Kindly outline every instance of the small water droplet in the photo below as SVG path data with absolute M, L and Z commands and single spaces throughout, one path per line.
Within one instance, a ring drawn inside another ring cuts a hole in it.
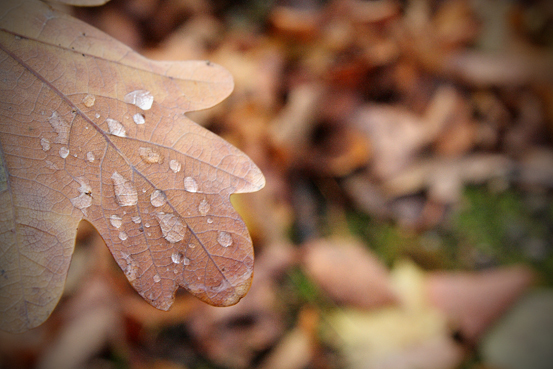
M 180 252 L 174 252 L 171 257 L 173 262 L 173 263 L 178 264 L 182 262 L 184 257 L 184 255 Z
M 128 236 L 126 232 L 122 231 L 119 234 L 119 238 L 123 241 L 127 240 L 128 238 Z
M 40 143 L 42 147 L 43 150 L 46 151 L 50 150 L 50 142 L 49 140 L 45 138 L 41 138 Z
M 15 35 L 15 39 L 17 40 L 21 40 L 22 39 L 21 36 Z
M 109 133 L 116 136 L 122 137 L 126 137 L 126 132 L 125 128 L 122 124 L 122 123 L 116 120 L 107 117 L 106 121 L 108 125 Z
M 151 204 L 155 207 L 159 207 L 163 206 L 166 202 L 166 198 L 165 194 L 161 191 L 160 190 L 156 190 L 151 194 L 150 199 Z
M 139 147 L 139 155 L 143 161 L 149 164 L 153 164 L 155 163 L 159 164 L 163 163 L 164 158 L 163 158 L 162 154 L 157 151 L 156 150 L 149 147 Z
M 132 282 L 138 277 L 138 271 L 139 269 L 137 263 L 132 259 L 130 255 L 124 252 L 121 252 L 122 257 L 123 257 L 127 264 L 124 271 L 129 281 Z
M 142 221 L 141 220 L 140 216 L 134 216 L 130 219 L 136 224 L 138 224 Z
M 145 123 L 145 119 L 144 115 L 140 114 L 141 113 L 137 113 L 133 115 L 133 120 L 136 124 L 141 125 Z
M 145 223 L 144 225 L 147 229 L 148 227 L 149 229 L 150 225 L 149 223 Z
M 168 214 L 161 212 L 155 213 L 155 215 L 158 220 L 163 236 L 168 242 L 173 243 L 180 242 L 184 238 L 186 231 L 186 226 L 184 226 L 178 217 L 172 214 Z
M 98 113 L 96 113 L 95 116 L 96 119 L 99 119 L 101 115 Z
M 190 264 L 190 259 L 186 258 L 188 257 L 183 257 L 182 263 L 186 266 Z
M 198 207 L 198 209 L 201 215 L 204 216 L 209 212 L 210 208 L 210 206 L 206 199 L 203 199 L 200 203 Z
M 207 222 L 208 224 L 212 224 L 213 223 L 213 219 L 211 218 L 207 218 Z
M 191 177 L 185 177 L 184 182 L 184 187 L 186 191 L 195 193 L 196 192 L 198 191 L 198 185 L 195 179 Z
M 95 159 L 95 157 L 93 153 L 92 152 L 88 152 L 86 156 L 88 161 L 91 162 L 93 162 Z
M 120 228 L 122 224 L 122 218 L 119 216 L 115 214 L 114 214 L 110 216 L 110 222 L 112 226 L 116 228 Z
M 111 177 L 114 185 L 114 190 L 117 203 L 121 206 L 131 206 L 136 205 L 138 201 L 138 197 L 137 192 L 132 183 L 126 179 L 120 174 L 115 171 Z
M 55 164 L 48 160 L 46 160 L 45 163 L 48 168 L 54 170 L 58 170 L 57 166 Z
M 174 173 L 178 173 L 181 169 L 181 163 L 178 161 L 173 159 L 173 160 L 170 161 L 169 166 L 170 168 Z
M 191 249 L 193 249 L 197 246 L 195 244 L 191 243 L 187 246 Z
M 150 92 L 146 90 L 137 90 L 127 94 L 124 98 L 124 102 L 135 105 L 140 108 L 144 110 L 149 110 L 152 106 L 154 98 Z
M 83 103 L 86 107 L 90 108 L 90 107 L 94 106 L 95 102 L 95 96 L 90 94 L 87 94 L 83 99 Z
M 217 240 L 220 245 L 224 247 L 229 247 L 233 242 L 231 234 L 227 232 L 223 231 L 220 231 L 218 235 Z
M 60 157 L 66 159 L 69 154 L 69 149 L 65 147 L 61 147 L 59 150 Z
M 157 274 L 155 274 L 153 278 L 153 279 L 155 283 L 159 283 L 161 280 L 160 276 Z

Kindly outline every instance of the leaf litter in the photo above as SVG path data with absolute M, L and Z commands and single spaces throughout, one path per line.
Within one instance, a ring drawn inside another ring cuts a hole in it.
M 256 246 L 255 276 L 249 294 L 232 308 L 218 309 L 197 303 L 187 294 L 178 294 L 171 311 L 157 313 L 119 282 L 120 316 L 132 322 L 125 330 L 156 331 L 156 341 L 146 334 L 135 342 L 121 337 L 129 349 L 124 354 L 144 366 L 166 365 L 247 368 L 360 367 L 453 367 L 494 364 L 487 335 L 491 326 L 501 328 L 506 314 L 538 280 L 549 291 L 553 282 L 551 236 L 552 165 L 551 132 L 551 43 L 545 26 L 551 19 L 533 24 L 531 14 L 547 14 L 540 4 L 476 3 L 464 0 L 419 2 L 339 0 L 303 6 L 297 1 L 258 7 L 259 12 L 240 11 L 240 5 L 207 1 L 170 5 L 153 0 L 122 5 L 115 1 L 95 10 L 75 9 L 74 14 L 120 38 L 146 56 L 161 60 L 199 59 L 202 66 L 224 65 L 236 79 L 232 98 L 214 108 L 185 114 L 243 149 L 266 172 L 268 188 L 253 196 L 231 198 L 246 223 Z M 127 245 L 143 236 L 148 241 L 155 265 L 144 259 L 145 252 L 117 251 L 113 252 L 132 286 L 169 285 L 173 281 L 204 281 L 218 266 L 230 282 L 251 272 L 254 260 L 247 255 L 234 265 L 221 262 L 242 248 L 243 233 L 227 228 L 238 219 L 212 190 L 223 182 L 228 192 L 241 186 L 208 169 L 203 180 L 193 159 L 213 155 L 193 145 L 180 145 L 175 131 L 151 136 L 151 122 L 157 122 L 158 110 L 174 97 L 150 87 L 128 84 L 118 95 L 127 115 L 98 110 L 105 95 L 92 89 L 81 91 L 78 103 L 90 109 L 89 116 L 109 134 L 108 118 L 120 121 L 128 138 L 154 138 L 187 154 L 182 156 L 145 143 L 132 147 L 118 146 L 136 168 L 148 173 L 149 183 L 132 170 L 117 169 L 117 182 L 111 178 L 115 170 L 98 174 L 116 202 L 103 220 L 119 243 Z M 53 114 L 44 112 L 43 119 L 51 133 L 38 135 L 34 147 L 48 157 L 47 171 L 76 166 L 73 154 L 85 158 L 87 167 L 94 169 L 106 156 L 96 143 L 88 149 L 75 147 L 71 135 L 66 143 L 53 142 L 60 136 L 47 119 Z M 197 264 L 205 256 L 194 232 L 205 234 L 215 246 L 210 255 L 216 263 Z M 239 166 L 225 153 L 214 160 L 225 171 L 248 172 L 248 165 Z M 191 286 L 189 290 L 215 297 L 228 283 L 217 280 L 204 289 Z M 183 206 L 181 214 L 198 220 L 193 231 L 173 213 L 176 204 Z M 116 282 L 121 277 L 104 270 L 93 274 Z M 126 221 L 119 230 L 110 224 L 112 213 Z M 124 204 L 136 193 L 136 205 L 119 207 L 117 192 Z M 191 202 L 175 196 L 175 188 L 195 197 Z M 69 111 L 55 111 L 67 122 L 76 122 Z M 6 355 L 13 360 L 30 352 L 19 349 Z M 533 363 L 551 354 L 532 350 Z M 35 347 L 36 357 L 45 357 L 46 343 Z M 187 357 L 174 357 L 175 346 L 187 349 Z M 70 199 L 81 196 L 79 181 L 75 182 Z M 166 170 L 168 186 L 160 186 L 160 170 Z M 57 154 L 61 146 L 69 150 L 64 160 Z M 120 353 L 120 345 L 107 343 L 111 351 Z M 45 151 L 41 137 L 50 141 L 50 149 Z M 142 294 L 148 299 L 156 297 L 154 290 Z M 238 24 L 251 26 L 228 33 Z M 158 242 L 173 246 L 166 253 Z M 189 136 L 199 139 L 204 135 L 195 131 Z M 95 180 L 90 181 L 95 202 Z M 126 138 L 112 134 L 113 142 Z M 87 95 L 96 96 L 90 107 Z

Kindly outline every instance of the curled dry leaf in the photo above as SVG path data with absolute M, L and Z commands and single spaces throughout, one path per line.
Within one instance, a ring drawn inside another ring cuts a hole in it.
M 205 302 L 221 306 L 234 304 L 248 291 L 253 271 L 253 250 L 246 226 L 229 202 L 229 194 L 256 191 L 263 187 L 265 180 L 259 169 L 247 156 L 225 141 L 186 118 L 184 112 L 213 106 L 229 95 L 233 87 L 232 76 L 222 67 L 206 61 L 154 62 L 146 59 L 92 27 L 53 10 L 43 2 L 14 0 L 2 2 L 0 8 L 0 213 L 0 328 L 19 333 L 39 325 L 49 316 L 61 296 L 74 245 L 77 225 L 83 218 L 92 223 L 103 237 L 115 259 L 139 294 L 154 306 L 163 310 L 170 309 L 177 286 L 182 286 Z

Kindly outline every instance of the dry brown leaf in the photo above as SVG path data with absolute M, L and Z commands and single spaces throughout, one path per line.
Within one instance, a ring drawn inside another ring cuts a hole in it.
M 233 305 L 249 290 L 253 269 L 253 250 L 246 226 L 230 204 L 229 194 L 255 191 L 263 187 L 265 180 L 257 166 L 244 154 L 217 136 L 190 121 L 182 113 L 210 107 L 228 96 L 233 87 L 232 76 L 224 69 L 207 61 L 155 62 L 145 59 L 103 33 L 40 2 L 15 0 L 2 2 L 0 8 L 0 113 L 2 117 L 0 124 L 0 327 L 15 333 L 38 326 L 49 316 L 61 296 L 74 245 L 77 226 L 81 219 L 87 219 L 97 228 L 132 285 L 152 305 L 163 310 L 170 309 L 176 288 L 180 285 L 204 301 L 217 305 Z

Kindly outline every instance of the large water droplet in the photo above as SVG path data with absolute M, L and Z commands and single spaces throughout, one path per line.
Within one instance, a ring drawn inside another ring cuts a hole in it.
M 145 123 L 145 119 L 144 115 L 140 114 L 141 113 L 137 113 L 133 115 L 133 120 L 136 124 L 141 125 Z
M 94 106 L 95 102 L 95 96 L 90 94 L 87 94 L 83 99 L 83 103 L 86 107 L 90 108 L 90 107 Z
M 122 218 L 119 216 L 115 214 L 114 214 L 110 216 L 110 222 L 112 226 L 116 228 L 120 228 L 122 224 Z
M 92 202 L 92 198 L 91 194 L 92 190 L 90 185 L 87 179 L 83 177 L 80 177 L 75 180 L 81 185 L 78 189 L 80 195 L 71 199 L 70 200 L 74 207 L 81 210 L 85 213 L 85 209 L 91 206 Z
M 161 153 L 149 147 L 139 147 L 139 155 L 143 161 L 149 164 L 153 164 L 156 163 L 160 164 L 162 163 L 164 159 Z
M 133 104 L 140 108 L 144 110 L 149 110 L 152 106 L 154 98 L 150 92 L 146 90 L 136 90 L 125 95 L 124 100 L 127 103 Z
M 157 274 L 155 274 L 153 278 L 153 279 L 155 283 L 159 283 L 161 280 L 160 276 Z
M 170 161 L 169 164 L 170 169 L 175 173 L 178 173 L 181 169 L 181 163 L 174 159 Z
M 184 186 L 185 190 L 189 192 L 193 192 L 193 193 L 198 191 L 198 185 L 195 179 L 191 177 L 185 177 L 184 182 Z
M 69 150 L 67 147 L 62 147 L 59 149 L 59 153 L 60 157 L 66 159 L 69 154 L 70 151 Z
M 231 234 L 227 232 L 223 231 L 220 231 L 218 235 L 217 240 L 220 245 L 224 247 L 229 247 L 233 242 Z
M 46 151 L 50 150 L 50 142 L 49 140 L 45 138 L 41 138 L 40 143 L 42 147 L 43 150 Z
M 122 123 L 116 120 L 107 117 L 106 121 L 108 125 L 109 133 L 116 136 L 122 137 L 126 137 L 126 132 L 125 128 L 122 124 Z
M 168 214 L 161 212 L 159 212 L 154 214 L 158 220 L 163 236 L 167 241 L 171 243 L 175 243 L 181 241 L 184 237 L 186 232 L 186 228 L 179 219 L 178 217 L 172 214 Z
M 171 257 L 173 262 L 173 263 L 177 264 L 181 263 L 184 257 L 184 255 L 180 252 L 174 252 Z
M 119 234 L 119 238 L 123 241 L 127 240 L 128 238 L 128 236 L 126 232 L 122 231 Z
M 87 152 L 86 157 L 89 162 L 93 162 L 95 159 L 95 157 L 93 153 L 91 152 Z
M 198 209 L 201 215 L 204 216 L 209 212 L 210 208 L 210 206 L 206 199 L 203 199 L 200 203 L 198 207 Z
M 58 136 L 54 141 L 54 143 L 67 144 L 69 139 L 70 127 L 69 123 L 62 118 L 58 113 L 54 111 L 48 121 Z
M 160 207 L 164 205 L 166 202 L 166 198 L 165 194 L 161 191 L 160 190 L 156 190 L 151 194 L 150 199 L 152 206 L 156 207 Z
M 126 179 L 121 175 L 115 171 L 111 177 L 114 185 L 114 190 L 117 203 L 121 206 L 132 206 L 137 204 L 138 200 L 137 192 L 132 183 Z

